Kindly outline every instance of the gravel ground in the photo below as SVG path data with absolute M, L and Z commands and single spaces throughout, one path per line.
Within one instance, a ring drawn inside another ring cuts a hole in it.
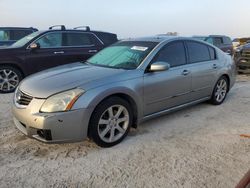
M 71 144 L 44 144 L 32 139 L 27 138 L 17 131 L 12 121 L 10 106 L 12 95 L 0 95 L 0 187 L 103 187 L 199 187 L 221 187 L 225 188 L 234 187 L 237 183 L 250 168 L 250 139 L 238 136 L 242 134 L 250 134 L 250 77 L 239 76 L 236 84 L 229 94 L 225 103 L 220 106 L 215 106 L 205 103 L 188 108 L 144 123 L 136 130 L 132 130 L 128 137 L 120 144 L 114 147 L 107 149 L 100 148 L 90 141 Z

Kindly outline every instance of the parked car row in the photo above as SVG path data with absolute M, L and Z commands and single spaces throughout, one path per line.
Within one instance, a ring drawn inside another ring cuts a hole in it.
M 140 38 L 118 41 L 116 34 L 91 30 L 88 26 L 84 26 L 71 29 L 67 29 L 62 25 L 49 27 L 49 30 L 33 32 L 9 46 L 0 48 L 0 93 L 6 93 L 15 91 L 12 107 L 15 125 L 21 132 L 29 137 L 48 143 L 54 143 L 80 141 L 88 137 L 101 147 L 109 147 L 120 143 L 127 135 L 131 127 L 135 127 L 145 120 L 205 101 L 209 101 L 213 104 L 218 105 L 224 101 L 230 89 L 235 83 L 235 64 L 231 56 L 225 53 L 232 54 L 231 40 L 224 36 L 211 36 L 200 38 L 195 37 L 190 38 L 160 35 L 153 37 Z
M 78 27 L 74 29 L 66 29 L 65 26 L 54 26 L 46 31 L 37 31 L 25 37 L 8 47 L 0 48 L 0 93 L 6 93 L 13 92 L 23 78 L 31 74 L 53 67 L 79 61 L 84 61 L 102 49 L 116 42 L 117 42 L 117 35 L 107 32 L 93 31 L 88 27 Z
M 233 55 L 234 52 L 232 40 L 227 36 L 219 35 L 210 35 L 208 36 L 194 36 L 194 38 L 205 41 L 219 48 L 226 53 L 231 54 L 229 55 Z

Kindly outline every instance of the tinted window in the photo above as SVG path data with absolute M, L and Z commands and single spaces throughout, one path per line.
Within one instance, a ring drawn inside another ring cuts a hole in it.
M 161 50 L 160 51 L 156 56 L 154 60 L 154 62 L 159 61 L 161 61 L 169 63 L 171 66 L 172 67 L 178 66 L 186 64 L 186 57 L 185 50 L 183 42 L 174 42 L 169 44 L 168 44 Z
M 11 38 L 10 36 L 11 40 L 18 40 L 30 34 L 31 33 L 33 32 L 30 30 L 26 30 L 28 29 L 24 30 L 12 30 L 11 33 Z
M 213 39 L 210 37 L 208 37 L 208 39 L 207 37 L 205 41 L 211 44 L 213 44 Z
M 216 56 L 215 49 L 211 47 L 207 47 L 209 48 L 210 55 L 210 59 L 213 60 L 217 59 L 216 58 Z
M 52 32 L 54 33 L 49 33 L 45 35 L 41 38 L 36 41 L 36 43 L 39 43 L 41 48 L 59 47 L 63 46 L 62 45 L 62 33 L 58 32 Z
M 214 40 L 214 44 L 215 46 L 219 46 L 223 44 L 223 39 L 220 37 L 215 37 Z
M 192 42 L 188 41 L 187 44 L 189 56 L 189 59 L 190 63 L 200 62 L 205 61 L 209 61 L 210 59 L 210 53 L 207 45 L 196 42 Z
M 93 45 L 94 43 L 92 39 L 93 35 L 85 33 L 67 33 L 67 41 L 66 46 L 78 46 Z
M 224 43 L 229 45 L 233 43 L 232 42 L 230 38 L 228 37 L 224 37 L 223 40 L 224 38 Z
M 103 33 L 99 33 L 98 36 L 102 41 L 103 42 L 105 43 L 103 44 L 109 45 L 114 43 L 117 42 L 117 36 L 115 34 Z

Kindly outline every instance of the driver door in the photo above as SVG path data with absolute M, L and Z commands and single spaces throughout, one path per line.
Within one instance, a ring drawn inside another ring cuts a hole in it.
M 65 64 L 66 62 L 66 57 L 65 50 L 66 50 L 64 46 L 65 35 L 64 33 L 59 31 L 54 31 L 56 32 L 51 32 L 47 33 L 37 40 L 35 41 L 40 47 L 36 49 L 29 49 L 30 51 L 31 52 L 26 55 L 26 63 L 30 66 L 28 67 L 32 67 L 32 72 L 37 72 L 53 67 Z
M 158 53 L 153 60 L 152 63 L 157 62 L 166 62 L 170 64 L 170 69 L 166 71 L 158 72 L 146 72 L 144 75 L 144 116 L 150 115 L 159 112 L 179 105 L 184 104 L 190 101 L 191 85 L 191 73 L 187 64 L 186 52 L 183 41 L 178 41 L 176 42 L 172 42 L 163 47 Z

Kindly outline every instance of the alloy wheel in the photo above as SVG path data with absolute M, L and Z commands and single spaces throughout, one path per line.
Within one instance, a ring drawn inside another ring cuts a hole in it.
M 103 141 L 108 143 L 112 143 L 120 139 L 126 132 L 129 126 L 129 113 L 127 109 L 124 106 L 120 105 L 113 105 L 104 111 L 104 112 L 99 120 L 98 127 L 98 132 L 99 136 Z
M 216 86 L 215 97 L 216 101 L 220 103 L 222 101 L 223 101 L 226 95 L 227 91 L 227 81 L 225 79 L 221 79 L 217 84 Z
M 0 72 L 0 91 L 2 91 L 6 92 L 10 91 L 14 89 L 18 86 L 19 82 L 19 78 L 17 74 L 13 71 L 9 69 L 1 69 Z

